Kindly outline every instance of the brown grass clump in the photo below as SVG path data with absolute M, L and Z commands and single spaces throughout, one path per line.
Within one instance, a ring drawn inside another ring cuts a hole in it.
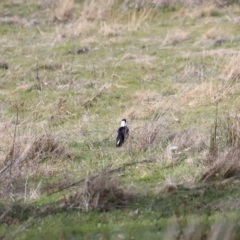
M 214 28 L 209 29 L 205 34 L 204 37 L 207 39 L 218 39 L 223 38 L 223 33 L 220 29 Z
M 182 103 L 185 104 L 186 104 L 190 107 L 194 107 L 204 104 L 202 103 L 207 103 L 215 101 L 215 97 L 219 91 L 218 86 L 211 83 L 211 84 L 204 82 L 203 83 L 196 85 L 198 86 L 189 87 L 188 91 L 182 92 L 185 94 L 181 94 L 180 98 Z
M 54 136 L 51 134 L 45 134 L 38 137 L 33 141 L 30 151 L 29 150 L 28 160 L 32 161 L 34 160 L 41 161 L 47 158 L 56 158 L 54 157 L 61 158 L 62 156 L 66 156 L 66 153 L 64 145 Z
M 100 20 L 104 20 L 108 19 L 108 17 L 114 3 L 114 1 L 109 1 L 105 2 L 98 0 L 92 0 L 88 1 L 84 1 L 84 3 L 81 14 L 81 18 L 84 19 L 91 21 Z
M 120 187 L 120 183 L 118 178 L 111 176 L 106 170 L 96 177 L 90 178 L 86 181 L 85 188 L 83 191 L 74 195 L 64 199 L 64 204 L 68 207 L 77 207 L 86 211 L 97 209 L 102 211 L 106 211 L 114 209 L 124 208 L 127 204 L 133 200 L 133 194 L 126 190 Z
M 170 177 L 166 179 L 165 182 L 165 183 L 160 192 L 164 191 L 170 193 L 168 192 L 172 192 L 178 190 L 178 187 L 174 179 Z
M 168 32 L 167 34 L 164 40 L 163 39 L 163 44 L 166 45 L 176 45 L 186 41 L 190 39 L 190 33 L 181 31 L 179 30 L 174 30 L 176 31 Z
M 197 151 L 201 151 L 207 148 L 208 144 L 208 138 L 206 134 L 205 134 L 201 131 L 197 129 L 190 128 L 190 129 L 185 130 L 178 132 L 175 133 L 174 135 L 175 135 L 171 143 L 171 145 L 176 146 L 178 147 L 178 151 L 182 150 L 185 151 L 192 151 L 190 150 Z
M 125 30 L 126 32 L 126 28 L 123 24 L 117 23 L 113 21 L 113 22 L 108 23 L 106 22 L 101 22 L 100 25 L 99 33 L 100 35 L 113 37 L 121 35 Z
M 20 140 L 16 141 L 10 149 L 8 154 L 6 155 L 4 163 L 0 171 L 0 180 L 1 186 L 0 197 L 8 197 L 10 193 L 10 195 L 22 195 L 25 185 L 29 176 L 38 172 L 41 161 L 45 160 L 54 159 L 60 160 L 67 156 L 65 148 L 62 142 L 59 141 L 56 137 L 51 134 L 45 134 L 37 137 L 33 140 L 29 141 Z
M 231 147 L 227 149 L 222 153 L 219 153 L 215 160 L 210 168 L 205 171 L 200 180 L 200 181 L 205 182 L 224 179 L 234 177 L 239 177 L 240 175 L 240 149 L 236 147 Z
M 86 36 L 94 30 L 96 29 L 96 24 L 93 22 L 89 21 L 86 19 L 80 17 L 78 20 L 73 23 L 65 30 L 66 34 L 70 35 L 79 36 Z
M 238 64 L 240 60 L 240 56 L 239 54 L 235 56 L 230 57 L 223 69 L 222 76 L 223 74 L 223 78 L 225 78 L 227 80 L 231 80 L 231 79 L 233 80 L 240 79 L 240 70 L 238 66 Z
M 209 151 L 210 155 L 215 155 L 219 152 L 223 152 L 226 148 L 233 147 L 240 147 L 240 116 L 238 112 L 234 112 L 236 113 L 232 113 L 222 116 L 215 115 L 215 121 L 211 129 L 210 136 L 210 140 Z
M 75 0 L 61 0 L 56 8 L 55 12 L 56 16 L 59 20 L 63 20 L 70 19 L 73 17 L 74 1 Z
M 178 4 L 180 3 L 188 6 L 197 5 L 201 4 L 203 2 L 200 0 L 152 0 L 152 3 L 155 4 L 156 7 L 164 7 L 173 5 Z
M 134 139 L 129 140 L 129 142 L 127 146 L 129 151 L 142 151 L 144 152 L 149 150 L 153 148 L 158 145 L 161 147 L 162 146 L 169 140 L 170 132 L 168 126 L 165 122 L 159 120 L 157 121 L 149 121 L 146 125 L 146 123 L 132 130 L 134 137 L 135 135 Z
M 168 139 L 168 145 L 165 149 L 161 156 L 161 160 L 166 163 L 171 164 L 178 164 L 178 160 L 182 159 L 182 156 L 186 156 L 186 154 L 192 153 L 196 153 L 201 154 L 201 158 L 203 158 L 208 149 L 208 144 L 209 140 L 207 135 L 199 130 L 197 129 L 191 128 L 186 130 L 175 132 L 174 132 L 169 133 Z M 190 164 L 197 162 L 195 158 L 189 158 L 185 161 Z

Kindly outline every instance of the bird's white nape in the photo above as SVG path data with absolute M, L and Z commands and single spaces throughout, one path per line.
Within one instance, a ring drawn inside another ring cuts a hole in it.
M 121 123 L 121 127 L 125 127 L 126 125 L 126 121 L 122 121 Z

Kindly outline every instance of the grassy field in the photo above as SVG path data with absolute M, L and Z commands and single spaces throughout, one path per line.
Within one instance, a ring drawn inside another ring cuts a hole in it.
M 166 1 L 74 0 L 10 0 L 1 0 L 0 5 L 0 184 L 0 239 L 162 239 L 166 240 L 185 239 L 203 239 L 216 240 L 239 239 L 240 231 L 240 72 L 239 66 L 240 58 L 240 4 L 236 1 L 219 0 L 201 1 Z M 115 148 L 115 142 L 117 131 L 123 118 L 127 119 L 130 135 L 122 148 Z

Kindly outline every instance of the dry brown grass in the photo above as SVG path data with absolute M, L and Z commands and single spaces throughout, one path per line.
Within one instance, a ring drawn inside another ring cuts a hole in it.
M 130 135 L 135 137 L 134 138 L 130 138 L 128 143 L 127 146 L 128 151 L 142 151 L 144 152 L 149 150 L 157 146 L 161 148 L 163 144 L 167 142 L 171 136 L 170 132 L 168 128 L 168 124 L 162 119 L 162 122 L 160 119 L 157 121 L 150 121 L 146 124 L 142 124 L 139 126 L 131 130 L 132 134 Z
M 129 107 L 123 115 L 132 120 L 140 120 L 146 118 L 150 116 L 154 116 L 153 118 L 157 119 L 159 117 L 157 116 L 165 115 L 172 116 L 168 118 L 170 118 L 174 120 L 175 121 L 179 121 L 179 120 L 175 115 L 176 112 L 180 110 L 181 106 L 180 107 L 180 102 L 178 98 L 174 96 L 169 96 L 173 92 L 177 91 L 177 88 L 173 87 L 170 89 L 164 89 L 162 93 L 161 92 L 157 92 L 153 90 L 143 90 L 135 92 L 132 96 L 132 99 L 139 104 L 136 108 L 136 106 Z M 167 96 L 162 96 L 165 95 Z
M 53 135 L 51 134 L 45 134 L 36 138 L 32 144 L 31 149 L 28 156 L 30 162 L 31 161 L 35 161 L 36 158 L 38 162 L 48 158 L 61 158 L 65 155 L 66 157 L 66 151 L 65 147 L 62 142 Z
M 207 30 L 205 34 L 202 36 L 206 39 L 219 39 L 224 37 L 224 33 L 220 30 L 222 29 L 214 28 L 210 28 L 212 29 Z
M 240 173 L 240 149 L 237 147 L 231 147 L 226 149 L 223 153 L 219 153 L 216 157 L 212 164 L 212 166 L 205 171 L 202 176 L 200 180 L 200 181 L 207 182 L 216 180 L 220 180 L 233 177 L 239 177 Z
M 154 15 L 154 9 L 148 8 L 150 9 L 144 8 L 143 10 L 139 11 L 135 11 L 129 16 L 127 24 L 127 30 L 130 31 L 130 32 L 139 30 L 142 26 L 145 26 L 147 21 L 145 20 L 150 20 Z
M 133 11 L 127 16 L 123 9 L 122 5 L 117 1 L 111 0 L 104 2 L 97 0 L 92 0 L 90 1 L 84 1 L 83 6 L 79 9 L 80 13 L 80 17 L 75 21 L 64 27 L 63 31 L 63 35 L 72 36 L 87 36 L 91 34 L 95 34 L 95 29 L 100 35 L 114 37 L 121 35 L 127 31 L 135 31 L 139 29 L 142 25 L 146 23 L 146 20 L 151 18 L 153 16 L 154 8 L 144 8 L 140 11 Z M 61 10 L 62 9 L 67 9 L 63 3 L 64 7 L 61 6 L 58 14 L 61 16 L 65 14 L 65 11 Z M 119 17 L 112 19 L 114 11 L 120 11 Z M 68 18 L 71 18 L 71 13 L 70 15 Z M 69 8 L 72 6 L 69 4 Z
M 107 20 L 114 4 L 114 1 L 110 0 L 105 2 L 103 2 L 99 0 L 91 0 L 89 1 L 84 1 L 84 2 L 81 14 L 81 18 L 84 19 L 91 21 L 100 20 Z
M 208 135 L 200 130 L 200 129 L 191 128 L 186 130 L 174 132 L 174 131 L 170 132 L 167 139 L 167 146 L 164 150 L 161 155 L 159 155 L 161 162 L 171 165 L 178 164 L 180 159 L 180 161 L 184 158 L 186 163 L 193 165 L 197 163 L 197 161 L 199 165 L 200 159 L 199 161 L 200 158 L 202 163 L 204 158 L 205 160 L 207 156 L 205 156 L 208 152 L 208 144 L 209 142 Z M 192 154 L 196 154 L 197 152 L 197 158 L 192 156 Z M 192 176 L 187 176 L 188 180 L 191 178 L 195 178 Z M 186 160 L 185 158 L 187 154 L 188 158 Z
M 152 3 L 156 5 L 156 7 L 160 7 L 173 5 L 181 3 L 182 4 L 190 6 L 194 5 L 198 5 L 202 3 L 202 1 L 200 0 L 152 0 Z
M 74 4 L 74 0 L 60 0 L 58 4 L 55 11 L 55 14 L 58 19 L 61 20 L 71 19 L 73 16 Z
M 210 1 L 194 0 L 189 0 L 184 1 L 184 0 L 180 2 L 182 2 L 183 6 L 180 10 L 175 13 L 172 18 L 174 19 L 178 19 L 182 20 L 187 18 L 194 19 L 203 19 L 203 20 L 206 25 L 207 21 L 209 23 L 214 21 L 212 17 L 212 15 L 217 14 L 222 9 L 215 3 L 219 0 L 213 1 L 215 0 Z
M 114 21 L 109 23 L 105 22 L 101 22 L 100 28 L 99 30 L 99 34 L 105 36 L 115 37 L 123 34 L 126 30 L 126 26 L 123 24 L 118 23 Z
M 216 153 L 218 153 L 223 152 L 226 148 L 233 147 L 239 147 L 240 145 L 240 123 L 239 112 L 233 112 L 223 116 L 218 114 L 216 108 L 215 120 L 212 126 L 210 134 L 210 143 L 209 150 L 210 154 L 216 155 Z
M 40 175 L 45 176 L 45 174 L 40 167 L 40 163 L 43 161 L 48 161 L 52 159 L 59 161 L 63 160 L 69 157 L 69 155 L 66 150 L 64 144 L 55 136 L 51 134 L 45 134 L 35 138 L 34 137 L 26 139 L 16 139 L 13 145 L 9 150 L 8 154 L 6 154 L 4 163 L 0 171 L 0 180 L 2 188 L 1 187 L 0 198 L 6 198 L 11 195 L 15 195 L 18 197 L 22 197 L 26 183 L 28 177 Z M 29 194 L 30 198 L 34 198 L 34 195 L 39 195 L 39 189 L 38 187 L 34 189 L 31 189 Z M 47 168 L 47 173 L 49 170 Z
M 167 193 L 172 192 L 178 190 L 178 187 L 176 181 L 171 177 L 170 177 L 166 179 L 164 184 L 163 186 L 160 190 L 160 192 L 169 192 Z
M 194 107 L 199 106 L 206 103 L 210 104 L 210 103 L 215 101 L 215 97 L 219 92 L 219 91 L 216 85 L 213 84 L 215 83 L 209 83 L 203 82 L 203 83 L 193 87 L 190 86 L 188 90 L 187 88 L 185 93 L 184 91 L 184 95 L 183 93 L 180 98 L 182 103 L 185 104 L 187 104 L 187 106 Z
M 144 118 L 149 116 L 153 114 L 156 110 L 156 108 L 159 110 L 159 108 L 158 107 L 155 107 L 155 105 L 159 100 L 160 95 L 156 91 L 148 90 L 146 91 L 139 91 L 135 92 L 132 96 L 132 98 L 135 102 L 139 103 L 138 107 L 134 106 L 127 108 L 129 109 L 125 111 L 124 116 L 129 119 L 132 120 L 136 120 Z M 132 56 L 133 55 L 125 55 L 125 57 L 128 56 L 128 58 Z
M 90 178 L 86 181 L 84 190 L 64 199 L 65 206 L 72 208 L 79 208 L 86 211 L 97 209 L 103 211 L 107 211 L 113 209 L 117 209 L 126 207 L 128 203 L 132 201 L 134 197 L 134 194 L 127 190 L 124 190 L 120 185 L 119 179 L 115 176 L 110 175 L 107 171 L 100 173 L 96 178 Z
M 148 107 L 146 106 L 143 108 L 130 107 L 126 112 L 125 110 L 124 117 L 125 115 L 127 119 L 132 120 L 138 120 L 146 117 L 152 114 L 154 112 Z
M 226 62 L 226 64 L 223 69 L 222 76 L 224 78 L 227 80 L 234 79 L 232 80 L 240 79 L 240 70 L 238 66 L 238 64 L 240 60 L 240 56 L 238 53 L 238 55 L 230 57 Z
M 175 133 L 174 136 L 175 135 L 172 141 L 171 140 L 171 145 L 176 146 L 178 147 L 178 151 L 197 151 L 199 152 L 207 148 L 209 140 L 207 134 L 203 132 L 199 129 L 190 128 L 190 129 L 185 130 L 178 132 Z
M 188 32 L 186 32 L 178 30 L 174 30 L 170 32 L 168 32 L 163 41 L 163 45 L 176 45 L 184 42 L 190 39 L 191 38 L 191 34 Z

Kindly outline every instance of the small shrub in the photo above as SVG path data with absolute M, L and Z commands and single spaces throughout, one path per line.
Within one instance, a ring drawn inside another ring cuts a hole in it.
M 200 181 L 205 182 L 216 180 L 219 180 L 232 177 L 236 177 L 240 175 L 240 149 L 237 147 L 231 147 L 226 149 L 223 153 L 219 153 L 216 157 L 212 164 L 212 166 L 205 171 L 202 176 L 200 180 Z
M 94 209 L 102 210 L 103 211 L 107 211 L 113 209 L 124 208 L 127 204 L 133 200 L 133 194 L 124 189 L 120 187 L 119 180 L 115 177 L 110 176 L 107 171 L 106 171 L 93 178 L 89 178 L 86 182 L 84 190 L 74 195 L 64 199 L 64 204 L 68 207 L 78 207 L 83 210 L 88 211 Z
M 53 159 L 57 158 L 58 161 L 69 155 L 67 154 L 63 143 L 58 140 L 54 135 L 50 134 L 45 134 L 35 138 L 30 144 L 28 139 L 26 143 L 24 140 L 15 142 L 14 146 L 12 146 L 5 158 L 5 162 L 0 171 L 0 179 L 1 187 L 0 196 L 5 198 L 11 195 L 23 195 L 25 185 L 27 181 L 29 175 L 33 172 L 37 172 L 40 162 L 47 159 Z

